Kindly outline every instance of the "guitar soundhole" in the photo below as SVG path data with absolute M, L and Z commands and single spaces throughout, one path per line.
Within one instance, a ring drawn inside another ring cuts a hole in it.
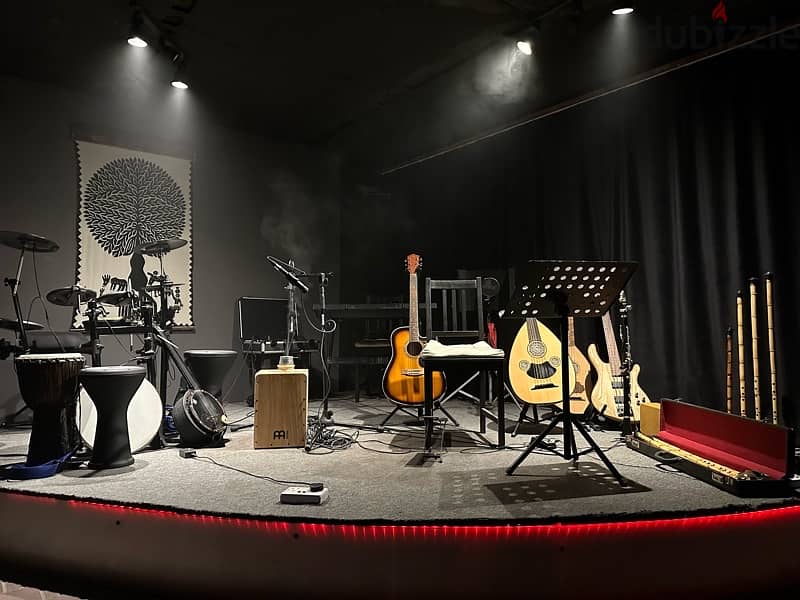
M 545 355 L 546 351 L 546 347 L 543 342 L 539 341 L 531 341 L 528 345 L 528 352 L 531 356 L 536 357 L 541 357 Z
M 530 366 L 530 365 L 529 361 L 523 360 L 522 359 L 519 363 L 519 368 L 523 371 L 527 372 L 527 371 Z
M 406 351 L 409 356 L 413 356 L 415 357 L 420 355 L 422 351 L 423 347 L 422 343 L 418 341 L 413 341 L 408 343 L 406 347 Z
M 549 361 L 552 366 L 558 368 L 561 364 L 561 360 L 559 357 L 553 356 L 554 357 L 550 357 Z

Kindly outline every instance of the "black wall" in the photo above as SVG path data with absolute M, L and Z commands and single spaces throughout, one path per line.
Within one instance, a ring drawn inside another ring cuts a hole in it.
M 60 251 L 37 256 L 38 277 L 42 293 L 74 283 L 76 261 L 78 174 L 73 135 L 86 132 L 115 144 L 169 154 L 174 147 L 192 156 L 195 333 L 175 333 L 175 341 L 183 348 L 237 348 L 239 331 L 235 321 L 236 299 L 241 296 L 282 296 L 284 280 L 264 260 L 265 253 L 293 259 L 305 269 L 338 271 L 338 208 L 336 164 L 330 157 L 300 148 L 271 144 L 265 139 L 226 129 L 192 92 L 182 94 L 161 82 L 151 83 L 144 65 L 138 70 L 105 71 L 111 80 L 87 90 L 69 89 L 17 78 L 0 77 L 0 201 L 2 205 L 1 229 L 34 233 L 58 242 Z M 0 416 L 22 406 L 11 359 L 0 362 Z M 127 336 L 118 341 L 105 336 L 104 364 L 116 364 L 129 358 Z M 24 313 L 36 292 L 33 264 L 27 257 L 20 290 Z M 48 304 L 47 308 L 53 329 L 63 331 L 69 327 L 70 309 Z M 0 246 L 0 270 L 5 278 L 14 276 L 19 252 Z M 0 315 L 12 319 L 14 312 L 7 287 L 0 297 Z M 248 386 L 245 369 L 229 399 L 242 400 Z M 43 306 L 36 302 L 29 318 L 44 323 Z M 337 291 L 334 280 L 330 296 L 335 299 Z M 240 370 L 237 362 L 231 377 Z M 311 292 L 309 306 L 317 291 Z
M 681 397 L 696 404 L 724 407 L 724 334 L 728 324 L 735 325 L 735 293 L 752 276 L 775 272 L 779 389 L 797 401 L 790 374 L 798 355 L 791 342 L 798 325 L 794 308 L 799 301 L 795 233 L 799 224 L 798 201 L 797 99 L 788 80 L 798 67 L 797 50 L 763 46 L 737 51 L 384 177 L 363 178 L 349 193 L 343 207 L 343 291 L 354 302 L 368 293 L 402 293 L 407 289 L 401 261 L 409 251 L 422 254 L 429 277 L 453 277 L 458 269 L 502 269 L 533 259 L 637 260 L 641 265 L 628 286 L 634 361 L 642 364 L 641 384 L 652 397 Z M 578 345 L 602 339 L 594 323 L 578 323 Z M 763 305 L 760 310 L 762 382 L 769 383 Z M 438 114 L 435 104 L 416 106 L 421 128 Z M 761 389 L 765 408 L 770 404 L 767 384 Z M 747 371 L 750 378 L 750 348 L 747 344 Z

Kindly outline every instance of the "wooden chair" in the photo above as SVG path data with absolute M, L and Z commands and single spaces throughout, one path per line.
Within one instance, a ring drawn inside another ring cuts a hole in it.
M 505 430 L 503 401 L 498 402 L 498 415 L 492 414 L 485 405 L 492 396 L 490 388 L 489 374 L 494 373 L 494 389 L 501 392 L 505 360 L 504 355 L 496 357 L 461 355 L 441 357 L 427 356 L 420 360 L 425 372 L 426 386 L 425 416 L 426 422 L 426 454 L 430 449 L 434 410 L 439 409 L 458 427 L 458 423 L 445 409 L 443 404 L 458 394 L 463 395 L 478 402 L 481 434 L 486 432 L 486 416 L 498 421 L 498 447 L 505 447 Z M 445 280 L 426 278 L 426 324 L 428 340 L 436 340 L 444 344 L 467 344 L 486 340 L 483 306 L 482 277 L 468 279 L 451 279 Z M 432 372 L 449 369 L 465 368 L 473 374 L 435 403 L 430 396 L 428 383 Z M 467 385 L 480 376 L 480 394 L 477 398 L 463 390 Z M 441 292 L 441 298 L 433 299 L 434 291 Z M 432 307 L 435 301 L 439 308 L 435 315 Z

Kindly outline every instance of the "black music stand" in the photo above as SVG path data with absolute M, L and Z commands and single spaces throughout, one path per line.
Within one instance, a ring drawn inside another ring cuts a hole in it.
M 558 318 L 560 322 L 561 342 L 561 364 L 567 366 L 571 364 L 568 354 L 568 317 L 598 317 L 603 315 L 616 300 L 618 295 L 637 268 L 639 263 L 629 262 L 574 261 L 541 261 L 531 260 L 518 271 L 517 288 L 504 314 L 503 318 Z M 625 485 L 624 479 L 579 421 L 573 419 L 570 406 L 569 371 L 562 367 L 562 411 L 554 417 L 545 430 L 537 436 L 505 472 L 510 475 L 544 439 L 559 422 L 563 422 L 564 454 L 552 451 L 569 461 L 593 450 L 621 485 Z M 589 449 L 578 452 L 574 439 L 573 424 L 590 445 Z

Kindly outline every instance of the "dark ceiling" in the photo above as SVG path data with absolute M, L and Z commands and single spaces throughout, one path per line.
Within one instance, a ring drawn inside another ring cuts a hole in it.
M 593 20 L 608 19 L 610 6 L 621 3 L 605 0 L 375 0 L 304 1 L 140 0 L 139 5 L 185 55 L 190 93 L 199 98 L 229 126 L 286 141 L 316 144 L 327 143 L 398 99 L 438 79 L 515 31 L 535 23 L 557 23 L 558 33 L 549 37 L 564 47 L 551 49 L 551 57 L 576 44 L 568 34 L 588 30 Z M 162 52 L 163 79 L 159 81 L 136 79 L 112 82 L 99 66 L 100 58 L 120 51 L 128 32 L 133 8 L 126 0 L 43 1 L 6 4 L 0 28 L 0 72 L 56 84 L 90 93 L 107 91 L 110 85 L 162 86 L 169 77 L 169 52 Z M 650 7 L 659 6 L 658 18 L 668 12 L 678 19 L 701 13 L 707 20 L 716 0 L 671 0 L 667 3 L 653 0 Z M 772 3 L 762 0 L 726 0 L 732 11 L 743 13 Z M 783 7 L 800 3 L 774 2 Z

